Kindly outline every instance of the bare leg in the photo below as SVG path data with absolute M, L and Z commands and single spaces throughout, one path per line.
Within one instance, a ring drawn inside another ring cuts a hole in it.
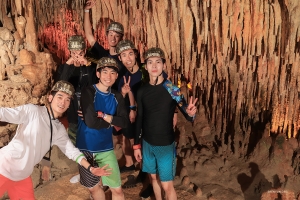
M 89 190 L 93 199 L 94 200 L 105 200 L 105 194 L 103 190 L 99 184 L 96 184 L 93 188 L 89 188 Z
M 124 136 L 122 136 L 122 148 L 125 158 L 126 161 L 125 166 L 129 167 L 133 165 L 134 164 L 133 161 L 133 152 L 131 147 L 132 141 L 127 138 Z
M 110 188 L 110 189 L 112 193 L 112 200 L 125 200 L 124 194 L 121 187 L 117 187 L 119 188 Z
M 177 200 L 177 196 L 176 192 L 174 188 L 173 181 L 168 181 L 166 182 L 161 182 L 162 188 L 164 189 L 166 197 L 167 200 Z
M 151 180 L 153 188 L 156 200 L 162 200 L 161 185 L 160 180 L 158 178 L 157 174 L 151 174 Z

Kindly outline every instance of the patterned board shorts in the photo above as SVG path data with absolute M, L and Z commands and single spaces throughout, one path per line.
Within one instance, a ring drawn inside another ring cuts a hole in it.
M 176 154 L 175 143 L 174 141 L 171 145 L 163 146 L 157 146 L 151 145 L 144 140 L 143 139 L 142 148 L 143 158 L 142 171 L 152 174 L 158 174 L 162 182 L 171 181 L 173 181 L 175 176 L 176 168 Z

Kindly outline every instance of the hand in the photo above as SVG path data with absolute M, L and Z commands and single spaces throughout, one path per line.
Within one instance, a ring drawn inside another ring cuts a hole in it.
M 72 56 L 66 61 L 66 64 L 70 65 L 74 64 L 74 60 Z
M 85 57 L 84 58 L 85 54 L 85 51 L 81 50 L 71 50 L 70 54 L 72 59 L 73 59 L 73 63 L 75 67 L 80 67 L 78 66 L 86 65 L 87 63 L 87 61 Z
M 79 66 L 87 65 L 88 62 L 87 59 L 83 56 L 80 57 L 79 56 L 76 62 Z M 75 63 L 74 65 L 76 66 Z
M 195 105 L 198 99 L 199 98 L 194 99 L 194 100 L 193 102 L 193 98 L 191 95 L 190 99 L 189 104 L 186 109 L 187 114 L 192 117 L 193 116 L 196 114 L 197 109 Z
M 88 10 L 92 8 L 95 4 L 95 0 L 87 0 L 85 5 L 84 10 Z
M 124 84 L 121 89 L 121 92 L 123 96 L 129 92 L 131 91 L 130 84 L 131 77 L 129 75 L 128 81 L 126 81 L 126 77 L 124 76 L 123 75 L 124 83 Z
M 133 123 L 135 122 L 136 115 L 136 111 L 132 110 L 130 110 L 129 117 L 130 122 Z
M 108 165 L 107 163 L 106 165 L 100 168 L 99 167 L 95 168 L 93 167 L 91 168 L 91 172 L 93 175 L 100 176 L 108 176 L 112 174 L 112 168 L 108 168 L 107 169 Z
M 142 158 L 141 149 L 136 149 L 135 151 L 134 149 L 134 153 L 135 159 L 139 162 L 141 162 Z

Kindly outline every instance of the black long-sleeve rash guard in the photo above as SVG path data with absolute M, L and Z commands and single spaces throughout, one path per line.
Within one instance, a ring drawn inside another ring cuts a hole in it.
M 97 118 L 97 112 L 94 107 L 94 102 L 96 90 L 95 90 L 94 86 L 88 86 L 82 90 L 81 101 L 83 117 L 86 124 L 89 128 L 99 129 L 104 128 L 109 128 L 110 124 L 101 118 Z M 123 97 L 118 91 L 111 89 L 111 93 L 114 94 L 116 99 L 118 103 L 117 109 L 112 121 L 111 124 L 122 128 L 126 128 L 128 117 Z
M 138 107 L 136 121 L 136 134 L 134 143 L 136 144 L 140 143 L 140 136 L 151 145 L 162 146 L 169 145 L 173 143 L 175 139 L 173 128 L 173 118 L 177 102 L 175 101 L 164 87 L 162 83 L 154 86 L 148 83 L 142 86 L 139 90 L 137 94 L 137 103 Z

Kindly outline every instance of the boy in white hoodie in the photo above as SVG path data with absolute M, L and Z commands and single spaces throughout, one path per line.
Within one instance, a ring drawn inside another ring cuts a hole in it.
M 42 106 L 30 104 L 19 106 L 15 108 L 0 108 L 0 121 L 19 124 L 15 135 L 11 142 L 0 150 L 0 198 L 6 191 L 11 199 L 35 199 L 31 176 L 35 165 L 38 164 L 53 145 L 57 145 L 64 154 L 69 158 L 75 161 L 87 169 L 93 174 L 97 176 L 106 176 L 111 174 L 110 169 L 107 169 L 108 164 L 101 168 L 95 168 L 90 165 L 82 153 L 76 148 L 74 146 L 67 135 L 65 127 L 61 124 L 57 118 L 63 114 L 68 109 L 72 97 L 74 93 L 74 88 L 69 82 L 63 81 L 58 81 L 53 87 L 50 94 L 48 96 L 48 102 L 46 106 Z

